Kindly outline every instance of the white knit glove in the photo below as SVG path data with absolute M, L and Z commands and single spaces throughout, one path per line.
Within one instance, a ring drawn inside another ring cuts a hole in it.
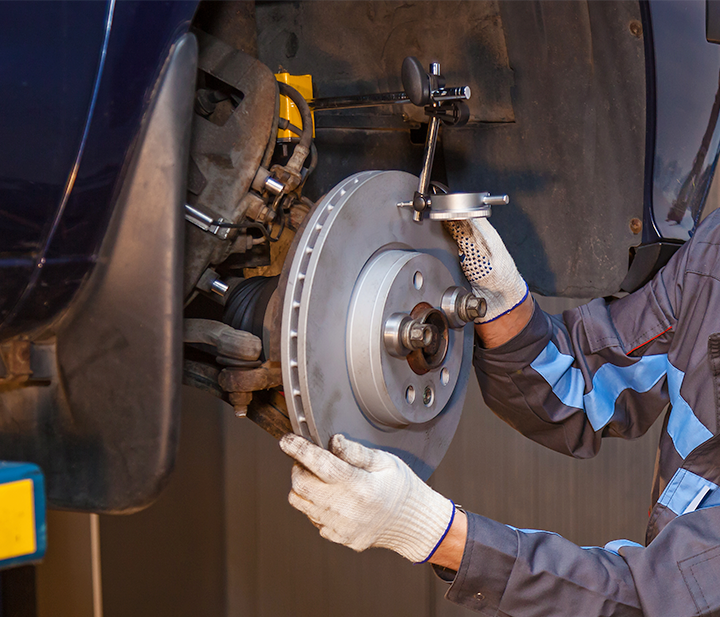
M 279 441 L 282 450 L 297 461 L 292 469 L 292 489 L 289 495 L 290 504 L 306 515 L 319 530 L 322 537 L 360 551 L 370 547 L 382 547 L 391 549 L 413 562 L 424 562 L 430 557 L 451 526 L 455 510 L 454 504 L 433 490 L 415 475 L 411 469 L 397 457 L 384 451 L 370 449 L 339 434 L 332 436 L 329 452 L 294 434 L 287 434 Z
M 528 286 L 518 271 L 513 260 L 497 232 L 485 217 L 468 221 L 453 221 L 445 223 L 445 227 L 458 245 L 461 267 L 475 295 L 485 299 L 487 303 L 487 311 L 484 317 L 474 320 L 478 323 L 490 322 L 513 309 L 524 301 L 528 293 Z

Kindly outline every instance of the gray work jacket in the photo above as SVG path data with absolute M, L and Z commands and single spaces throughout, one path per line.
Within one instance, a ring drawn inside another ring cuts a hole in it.
M 549 316 L 536 306 L 532 319 L 520 334 L 499 348 L 476 351 L 475 364 L 485 402 L 505 421 L 526 436 L 551 449 L 582 459 L 595 455 L 606 435 L 633 438 L 642 435 L 665 411 L 653 488 L 653 505 L 644 546 L 620 539 L 600 548 L 582 548 L 553 533 L 515 529 L 475 514 L 468 514 L 468 537 L 462 561 L 446 598 L 487 615 L 592 617 L 597 615 L 667 617 L 720 615 L 720 365 L 720 210 L 709 215 L 692 238 L 648 285 L 629 296 L 609 302 L 600 298 L 560 316 Z

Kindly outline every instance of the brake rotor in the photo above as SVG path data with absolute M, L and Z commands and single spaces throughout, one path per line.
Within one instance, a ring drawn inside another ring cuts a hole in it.
M 286 263 L 288 283 L 284 298 L 281 338 L 281 355 L 285 396 L 294 431 L 326 448 L 331 435 L 338 433 L 398 455 L 421 477 L 427 480 L 444 456 L 459 421 L 471 368 L 473 330 L 471 325 L 455 330 L 447 328 L 447 320 L 438 311 L 443 293 L 451 286 L 467 286 L 458 263 L 456 246 L 436 221 L 413 222 L 411 211 L 395 205 L 412 197 L 418 183 L 417 178 L 407 173 L 370 171 L 351 176 L 332 189 L 314 210 L 297 244 L 293 258 Z M 416 350 L 404 358 L 394 325 L 408 315 L 426 315 L 438 339 L 429 351 Z

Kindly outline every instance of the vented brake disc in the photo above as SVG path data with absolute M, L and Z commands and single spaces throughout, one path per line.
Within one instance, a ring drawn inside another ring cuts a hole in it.
M 429 477 L 444 456 L 458 424 L 471 368 L 473 325 L 450 330 L 440 308 L 444 291 L 456 285 L 467 286 L 458 264 L 456 247 L 439 223 L 426 220 L 415 224 L 410 210 L 396 207 L 397 203 L 411 199 L 419 181 L 407 172 L 361 172 L 341 182 L 317 205 L 299 239 L 292 260 L 286 263 L 288 284 L 283 305 L 281 345 L 284 391 L 294 431 L 325 447 L 333 434 L 341 433 L 360 442 L 395 453 L 424 479 Z M 423 319 L 435 329 L 434 345 L 403 355 L 399 332 L 410 319 Z

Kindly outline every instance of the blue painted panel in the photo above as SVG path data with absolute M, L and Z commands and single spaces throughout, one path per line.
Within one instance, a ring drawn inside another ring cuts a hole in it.
M 75 185 L 59 228 L 48 248 L 48 259 L 60 259 L 78 255 L 95 255 L 103 237 L 114 192 L 123 178 L 123 165 L 128 158 L 146 112 L 156 83 L 173 44 L 188 30 L 197 2 L 167 2 L 124 1 L 116 3 L 103 78 L 98 92 L 97 113 L 92 122 L 85 152 Z

